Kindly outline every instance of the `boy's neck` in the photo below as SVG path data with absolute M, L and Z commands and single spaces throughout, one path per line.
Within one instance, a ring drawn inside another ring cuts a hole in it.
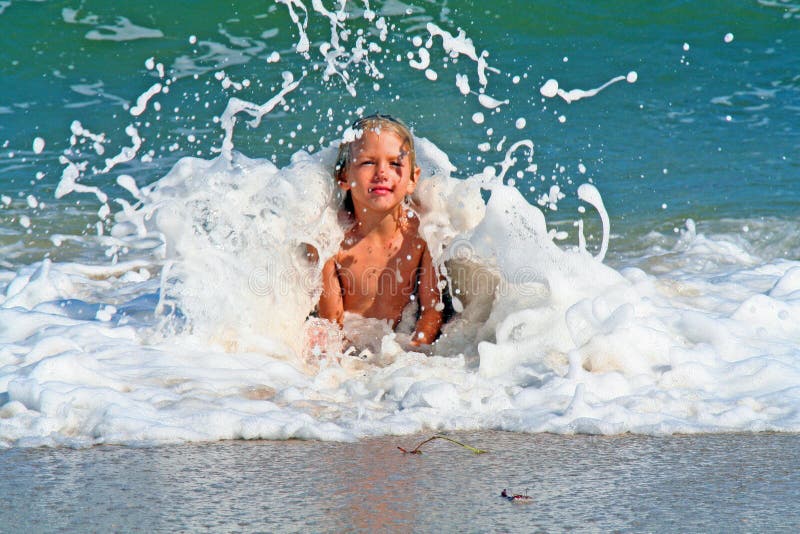
M 388 212 L 376 212 L 368 210 L 360 210 L 356 209 L 354 214 L 355 222 L 354 231 L 362 238 L 368 235 L 372 235 L 378 238 L 389 238 L 395 235 L 399 232 L 401 227 L 400 222 L 404 216 L 403 207 L 400 205 Z

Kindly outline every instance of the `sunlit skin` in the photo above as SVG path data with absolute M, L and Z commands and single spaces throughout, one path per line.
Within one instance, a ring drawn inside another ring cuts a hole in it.
M 414 192 L 420 172 L 418 167 L 412 168 L 401 138 L 392 132 L 367 130 L 351 146 L 351 156 L 338 184 L 340 188 L 350 192 L 354 209 L 354 223 L 345 236 L 339 252 L 323 266 L 323 289 L 318 308 L 320 317 L 342 324 L 344 312 L 352 312 L 364 317 L 388 320 L 394 327 L 399 323 L 404 307 L 414 298 L 419 298 L 420 312 L 411 344 L 417 346 L 434 342 L 442 323 L 442 313 L 436 309 L 440 299 L 437 274 L 425 241 L 418 235 L 419 219 L 402 206 L 405 196 Z

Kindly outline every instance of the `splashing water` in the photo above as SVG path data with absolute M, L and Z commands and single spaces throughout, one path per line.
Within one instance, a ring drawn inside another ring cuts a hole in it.
M 655 235 L 646 255 L 617 269 L 603 263 L 612 242 L 611 221 L 599 189 L 583 178 L 572 196 L 569 180 L 549 184 L 533 205 L 533 185 L 542 175 L 534 158 L 534 140 L 523 137 L 527 122 L 512 111 L 520 93 L 505 93 L 496 81 L 507 74 L 478 40 L 446 19 L 419 19 L 422 8 L 395 3 L 343 3 L 330 10 L 320 1 L 279 0 L 272 8 L 288 21 L 275 31 L 265 27 L 259 40 L 229 35 L 229 47 L 192 36 L 187 45 L 204 51 L 166 64 L 150 56 L 146 63 L 147 83 L 120 117 L 122 135 L 98 131 L 89 117 L 72 118 L 67 148 L 56 156 L 61 174 L 52 188 L 55 200 L 81 197 L 97 219 L 87 234 L 53 233 L 46 240 L 53 249 L 90 247 L 93 259 L 50 257 L 7 266 L 0 314 L 0 446 L 88 446 L 101 443 L 142 444 L 243 438 L 351 440 L 373 435 L 488 428 L 525 432 L 646 433 L 799 430 L 800 265 L 795 261 L 762 259 L 729 235 L 706 235 L 689 219 L 669 247 Z M 356 98 L 372 91 L 393 101 L 398 76 L 429 85 L 449 83 L 450 96 L 465 105 L 465 123 L 485 133 L 460 170 L 426 134 L 426 121 L 414 122 L 421 177 L 415 196 L 421 231 L 447 281 L 455 312 L 429 356 L 403 350 L 396 333 L 380 332 L 370 353 L 310 354 L 303 333 L 320 292 L 320 263 L 308 257 L 305 245 L 312 245 L 324 260 L 337 250 L 343 234 L 336 215 L 341 199 L 331 177 L 338 141 L 353 116 L 367 112 Z M 168 99 L 199 82 L 234 93 L 215 105 L 218 116 L 175 139 L 161 139 L 156 123 L 181 106 Z M 65 23 L 91 27 L 85 39 L 139 42 L 164 35 L 123 18 L 106 25 L 91 15 L 67 9 Z M 558 95 L 577 114 L 587 100 L 624 89 L 604 90 L 619 81 L 638 82 L 634 70 L 591 90 L 564 90 L 551 78 L 538 91 L 548 101 Z M 281 77 L 262 85 L 231 70 L 246 54 L 260 55 Z M 142 186 L 141 167 L 159 160 L 156 152 L 181 154 L 157 180 Z M 561 204 L 591 206 L 598 214 L 575 221 L 552 221 Z M 335 111 L 320 94 L 339 91 L 351 113 Z M 38 136 L 27 145 L 43 157 L 57 142 Z M 272 50 L 266 43 L 291 30 L 291 46 Z M 270 121 L 288 117 L 298 123 L 287 134 Z M 40 196 L 24 196 L 29 210 L 43 210 Z M 18 221 L 27 230 L 36 224 L 26 213 Z M 105 99 L 102 88 L 80 90 Z M 564 228 L 573 222 L 578 230 L 573 238 Z M 498 120 L 511 125 L 495 136 Z M 316 121 L 298 119 L 306 109 Z M 599 240 L 590 233 L 600 219 Z

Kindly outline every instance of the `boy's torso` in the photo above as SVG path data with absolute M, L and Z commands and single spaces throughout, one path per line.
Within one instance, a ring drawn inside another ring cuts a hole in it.
M 337 273 L 342 289 L 344 309 L 363 316 L 390 320 L 394 326 L 400 319 L 403 310 L 415 293 L 418 272 L 426 246 L 425 242 L 418 234 L 418 220 L 412 219 L 400 227 L 396 233 L 388 239 L 379 239 L 374 236 L 368 235 L 360 239 L 348 235 L 336 259 Z

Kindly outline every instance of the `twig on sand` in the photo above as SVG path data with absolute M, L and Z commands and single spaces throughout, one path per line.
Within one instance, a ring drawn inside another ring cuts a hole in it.
M 412 450 L 408 450 L 400 446 L 396 447 L 404 453 L 413 454 L 422 454 L 421 447 L 428 442 L 438 439 L 442 439 L 450 442 L 465 448 L 476 454 L 482 454 L 488 452 L 488 451 L 476 448 L 448 437 L 440 435 L 435 435 L 421 442 Z

